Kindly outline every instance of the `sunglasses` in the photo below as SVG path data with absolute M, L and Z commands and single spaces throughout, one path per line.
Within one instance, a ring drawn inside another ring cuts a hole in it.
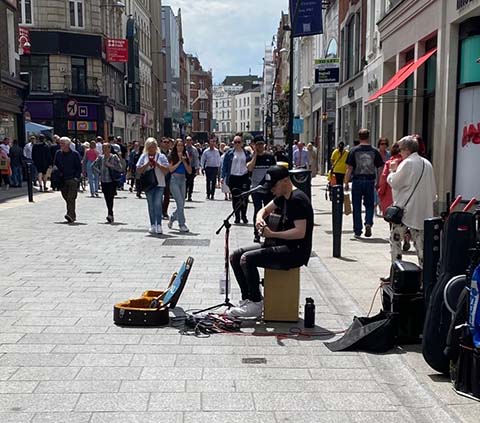
M 388 143 L 380 143 L 380 145 L 383 145 L 388 146 Z
M 241 144 L 241 141 L 235 141 L 234 144 Z

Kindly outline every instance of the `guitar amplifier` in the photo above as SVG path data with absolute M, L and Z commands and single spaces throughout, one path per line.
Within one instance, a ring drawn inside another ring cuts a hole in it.
M 414 263 L 400 260 L 396 260 L 391 266 L 390 277 L 390 284 L 393 291 L 397 294 L 413 294 L 421 291 L 421 281 L 422 269 Z

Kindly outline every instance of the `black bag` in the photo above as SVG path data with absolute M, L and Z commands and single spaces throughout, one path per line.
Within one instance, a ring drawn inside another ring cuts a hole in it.
M 51 185 L 53 189 L 59 188 L 58 189 L 62 188 L 62 187 L 64 183 L 64 179 L 58 167 L 57 166 L 53 166 L 50 178 L 51 180 Z
M 380 310 L 380 313 L 372 317 L 354 317 L 352 325 L 347 330 L 344 336 L 338 340 L 330 343 L 325 343 L 328 349 L 334 352 L 341 351 L 364 351 L 378 353 L 383 353 L 388 351 L 394 347 L 395 343 L 395 324 L 393 315 Z
M 422 171 L 420 177 L 405 204 L 402 209 L 400 206 L 393 205 L 387 208 L 384 215 L 384 220 L 389 223 L 396 224 L 401 224 L 403 219 L 404 211 L 406 207 L 417 188 L 422 178 L 424 171 L 425 166 L 425 162 L 423 161 Z
M 143 173 L 142 172 L 140 179 L 143 192 L 147 192 L 158 185 L 158 181 L 155 173 L 155 169 L 150 169 Z

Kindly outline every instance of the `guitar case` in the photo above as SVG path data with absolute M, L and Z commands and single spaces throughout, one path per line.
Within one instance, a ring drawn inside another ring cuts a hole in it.
M 164 326 L 169 324 L 169 309 L 175 308 L 178 301 L 187 281 L 192 266 L 194 261 L 193 257 L 188 257 L 186 261 L 181 266 L 179 271 L 174 273 L 171 278 L 167 289 L 163 291 L 148 290 L 144 292 L 140 298 L 132 299 L 114 305 L 113 319 L 115 324 L 121 326 Z
M 439 267 L 438 281 L 433 288 L 425 319 L 423 331 L 422 352 L 425 360 L 434 370 L 445 374 L 449 374 L 449 359 L 444 353 L 449 329 L 452 319 L 452 312 L 446 307 L 444 293 L 447 285 L 453 277 L 464 274 L 469 264 L 469 256 L 468 252 L 475 244 L 476 233 L 475 214 L 459 211 L 450 213 L 445 225 L 442 236 L 442 252 Z

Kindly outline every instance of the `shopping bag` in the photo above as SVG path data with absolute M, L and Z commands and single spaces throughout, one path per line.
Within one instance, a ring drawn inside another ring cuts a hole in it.
M 349 215 L 352 213 L 351 199 L 349 193 L 345 193 L 344 196 L 344 214 L 348 216 Z

